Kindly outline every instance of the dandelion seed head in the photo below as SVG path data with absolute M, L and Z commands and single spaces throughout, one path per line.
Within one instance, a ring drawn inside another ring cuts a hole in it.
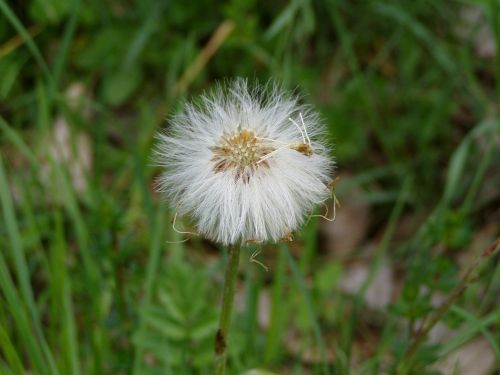
M 182 111 L 170 119 L 170 127 L 157 135 L 156 162 L 166 168 L 157 181 L 158 190 L 164 193 L 172 208 L 181 215 L 190 219 L 200 234 L 210 239 L 227 245 L 242 242 L 280 241 L 300 226 L 316 206 L 328 198 L 330 191 L 328 185 L 332 178 L 333 162 L 324 141 L 324 131 L 318 116 L 309 106 L 301 105 L 297 96 L 286 92 L 277 85 L 249 85 L 245 79 L 237 79 L 225 85 L 221 85 L 192 102 L 185 105 Z

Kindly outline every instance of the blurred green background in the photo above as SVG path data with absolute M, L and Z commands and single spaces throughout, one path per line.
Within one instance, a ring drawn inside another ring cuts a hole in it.
M 460 283 L 461 273 L 498 237 L 500 217 L 500 99 L 500 2 L 496 0 L 365 0 L 220 1 L 114 0 L 0 0 L 0 374 L 208 374 L 211 370 L 225 255 L 216 245 L 196 238 L 184 242 L 171 228 L 172 213 L 154 190 L 154 178 L 159 172 L 151 160 L 155 132 L 168 125 L 167 117 L 180 109 L 182 102 L 210 87 L 215 81 L 240 76 L 261 81 L 276 80 L 301 94 L 319 110 L 328 128 L 340 178 L 335 191 L 342 205 L 333 224 L 311 219 L 292 243 L 264 247 L 257 259 L 269 268 L 268 272 L 250 259 L 254 248 L 243 251 L 233 329 L 230 337 L 229 374 L 393 374 L 400 370 L 425 318 L 439 316 L 431 334 L 418 344 L 408 374 L 500 374 L 500 268 L 497 256 L 482 263 L 464 293 L 439 312 Z

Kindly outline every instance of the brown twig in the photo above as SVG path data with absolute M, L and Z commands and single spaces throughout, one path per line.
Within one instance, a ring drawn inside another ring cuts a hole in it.
M 206 66 L 208 62 L 234 29 L 234 23 L 229 20 L 224 20 L 214 32 L 208 42 L 201 51 L 193 62 L 187 68 L 182 76 L 175 85 L 174 90 L 174 95 L 180 95 L 184 94 L 189 86 L 199 73 Z
M 2 58 L 10 53 L 19 47 L 24 43 L 24 39 L 19 35 L 17 35 L 8 40 L 0 46 L 0 58 Z M 42 30 L 41 26 L 37 25 L 33 25 L 28 28 L 28 32 L 31 37 L 35 36 Z

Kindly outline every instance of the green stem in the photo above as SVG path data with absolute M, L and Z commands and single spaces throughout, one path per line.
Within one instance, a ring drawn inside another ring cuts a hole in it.
M 225 275 L 224 287 L 222 305 L 222 309 L 219 322 L 219 328 L 216 335 L 215 342 L 215 364 L 214 375 L 221 375 L 225 374 L 227 351 L 227 338 L 231 320 L 238 270 L 240 250 L 240 245 L 228 246 L 229 259 L 226 270 Z

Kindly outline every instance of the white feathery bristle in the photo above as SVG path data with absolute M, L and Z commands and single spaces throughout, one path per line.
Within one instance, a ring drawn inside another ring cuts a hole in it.
M 323 141 L 324 131 L 317 114 L 308 106 L 300 105 L 296 96 L 285 92 L 278 85 L 250 86 L 245 79 L 237 79 L 225 86 L 219 86 L 193 103 L 187 104 L 182 111 L 170 120 L 170 128 L 158 134 L 155 161 L 166 169 L 158 180 L 158 190 L 164 193 L 171 206 L 178 214 L 191 220 L 200 234 L 212 240 L 226 245 L 250 241 L 278 241 L 297 229 L 311 213 L 316 205 L 326 200 L 330 195 L 329 183 L 332 179 L 333 162 L 329 155 L 329 150 Z

